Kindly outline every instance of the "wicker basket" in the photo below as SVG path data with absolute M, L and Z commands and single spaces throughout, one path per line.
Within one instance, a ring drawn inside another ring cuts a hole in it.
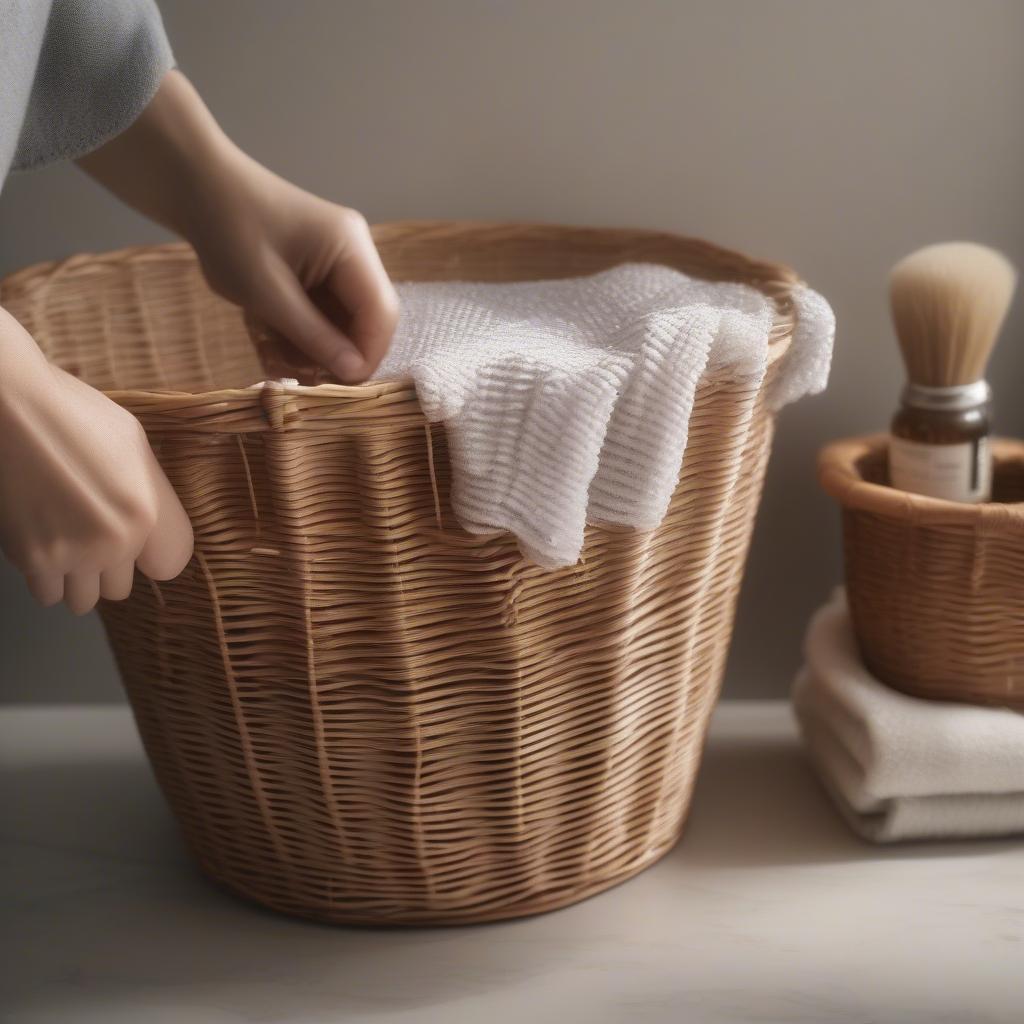
M 667 853 L 680 834 L 725 660 L 738 588 L 770 446 L 772 419 L 752 384 L 707 378 L 699 388 L 681 480 L 665 522 L 654 532 L 588 527 L 582 562 L 564 571 L 544 571 L 523 561 L 509 535 L 473 536 L 461 530 L 448 509 L 449 466 L 443 429 L 428 427 L 408 384 L 247 389 L 265 375 L 239 311 L 210 294 L 187 247 L 170 246 L 92 255 L 27 269 L 4 282 L 2 300 L 55 359 L 138 415 L 195 528 L 196 554 L 180 578 L 159 586 L 138 575 L 131 598 L 101 610 L 154 771 L 204 871 L 237 893 L 286 912 L 337 922 L 449 923 L 508 918 L 567 905 L 629 878 Z M 409 223 L 380 226 L 374 234 L 391 275 L 398 280 L 521 280 L 589 274 L 627 260 L 662 262 L 705 277 L 752 282 L 777 303 L 768 379 L 773 378 L 792 329 L 792 272 L 668 234 L 516 225 Z
M 822 451 L 819 464 L 821 484 L 842 504 L 847 593 L 854 627 L 866 665 L 877 677 L 899 690 L 920 697 L 1024 708 L 1024 441 L 995 441 L 994 502 L 975 506 L 913 495 L 888 487 L 887 436 L 838 441 Z

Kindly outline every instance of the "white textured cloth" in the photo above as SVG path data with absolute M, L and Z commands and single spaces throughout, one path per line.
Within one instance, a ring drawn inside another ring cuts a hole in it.
M 809 757 L 845 818 L 859 834 L 873 841 L 1024 834 L 1024 717 L 1013 710 L 923 700 L 905 695 L 882 684 L 867 671 L 860 656 L 843 593 L 841 589 L 811 620 L 805 643 L 806 662 L 793 687 L 793 704 Z
M 712 366 L 760 382 L 765 373 L 773 308 L 762 292 L 739 284 L 706 282 L 657 264 L 624 264 L 592 276 L 522 283 L 407 283 L 398 285 L 402 311 L 399 328 L 376 379 L 412 379 L 427 419 L 446 423 L 453 468 L 452 505 L 462 525 L 472 532 L 512 531 L 525 555 L 546 568 L 568 565 L 578 561 L 586 522 L 608 522 L 650 530 L 661 522 L 679 478 L 697 383 Z M 816 293 L 802 287 L 797 293 L 798 324 L 785 364 L 768 400 L 776 407 L 825 387 L 835 326 L 830 308 Z

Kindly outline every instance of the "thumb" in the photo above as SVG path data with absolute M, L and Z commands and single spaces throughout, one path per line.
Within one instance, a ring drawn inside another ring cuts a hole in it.
M 253 307 L 257 315 L 320 366 L 328 370 L 344 383 L 355 383 L 365 378 L 364 358 L 356 346 L 313 302 L 291 270 L 283 262 L 274 268 L 264 286 L 263 293 Z
M 192 527 L 183 507 L 166 476 L 154 459 L 153 467 L 157 497 L 157 514 L 156 521 L 136 560 L 137 569 L 153 580 L 170 580 L 180 574 L 191 558 L 194 542 Z

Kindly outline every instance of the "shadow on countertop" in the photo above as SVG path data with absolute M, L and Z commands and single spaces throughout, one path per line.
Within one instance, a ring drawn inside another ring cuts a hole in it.
M 943 858 L 1021 848 L 1019 840 L 994 839 L 948 842 L 907 842 L 883 845 L 872 844 L 855 835 L 845 824 L 813 772 L 795 737 L 752 737 L 726 745 L 711 744 L 706 750 L 688 823 L 682 840 L 664 861 L 682 872 L 691 867 L 748 868 L 856 861 Z

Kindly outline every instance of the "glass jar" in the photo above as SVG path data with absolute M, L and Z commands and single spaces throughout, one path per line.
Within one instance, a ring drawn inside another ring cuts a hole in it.
M 900 407 L 892 420 L 889 465 L 891 487 L 948 500 L 975 503 L 991 500 L 991 455 L 988 442 L 991 426 L 991 390 L 984 380 L 969 384 L 947 387 L 928 387 L 908 383 L 903 392 Z

